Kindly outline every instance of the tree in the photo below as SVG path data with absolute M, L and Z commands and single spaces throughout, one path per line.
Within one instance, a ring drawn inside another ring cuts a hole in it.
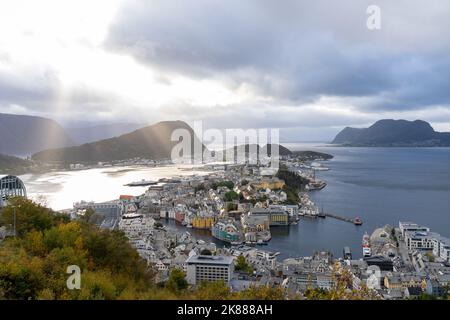
M 253 269 L 246 261 L 245 257 L 242 254 L 237 257 L 235 266 L 235 270 L 250 273 L 254 270 Z
M 16 232 L 19 237 L 33 230 L 44 230 L 63 222 L 67 222 L 70 220 L 68 216 L 54 213 L 49 209 L 34 203 L 30 200 L 20 197 L 9 199 L 9 205 L 2 210 L 2 214 L 0 216 L 0 225 L 4 225 L 12 228 L 14 224 L 14 215 L 15 217 Z
M 203 249 L 200 253 L 202 255 L 207 255 L 211 256 L 212 254 L 212 252 L 211 251 L 207 249 Z
M 245 300 L 283 300 L 285 296 L 285 292 L 281 287 L 257 286 L 250 286 L 250 287 L 241 291 L 237 293 L 237 298 Z
M 188 284 L 185 278 L 185 275 L 183 271 L 179 269 L 176 268 L 171 271 L 168 281 L 166 283 L 165 287 L 171 291 L 178 291 L 186 289 L 188 286 Z
M 194 298 L 201 300 L 224 300 L 232 298 L 230 289 L 225 282 L 222 280 L 220 281 L 204 282 L 200 283 L 199 287 L 194 292 Z
M 228 212 L 233 211 L 237 209 L 237 204 L 233 203 L 229 202 L 231 203 L 227 203 L 226 207 L 226 211 Z
M 225 201 L 233 201 L 239 199 L 239 195 L 234 191 L 229 191 L 225 193 L 224 198 L 225 196 Z

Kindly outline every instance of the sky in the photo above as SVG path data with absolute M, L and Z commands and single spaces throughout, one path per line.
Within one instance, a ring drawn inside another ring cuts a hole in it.
M 152 123 L 164 120 L 204 121 L 204 127 L 225 128 L 279 128 L 282 141 L 328 141 L 345 126 L 365 127 L 380 119 L 386 118 L 429 121 L 437 131 L 450 131 L 450 3 L 446 0 L 423 1 L 419 0 L 324 1 L 214 0 L 89 0 L 68 1 L 46 0 L 0 0 L 0 112 L 42 116 L 54 119 L 67 127 L 83 123 L 112 123 L 119 122 Z M 370 30 L 367 26 L 369 4 L 380 7 L 380 29 Z

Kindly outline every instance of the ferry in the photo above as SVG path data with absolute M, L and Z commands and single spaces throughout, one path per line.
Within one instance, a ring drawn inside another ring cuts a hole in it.
M 145 186 L 154 185 L 158 183 L 155 181 L 147 180 L 143 179 L 140 181 L 135 181 L 124 185 L 127 186 L 134 187 L 141 186 Z
M 363 257 L 370 257 L 371 255 L 370 241 L 370 237 L 368 233 L 366 232 L 363 237 L 362 241 L 363 253 Z

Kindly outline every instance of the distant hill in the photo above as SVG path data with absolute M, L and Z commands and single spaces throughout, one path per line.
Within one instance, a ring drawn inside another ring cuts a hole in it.
M 316 160 L 320 159 L 325 160 L 329 160 L 333 158 L 333 156 L 332 155 L 320 152 L 312 151 L 292 151 L 292 154 L 305 160 Z
M 185 129 L 196 139 L 197 139 L 191 127 L 183 121 L 165 121 L 133 131 L 133 132 L 121 135 L 122 136 L 102 140 L 73 147 L 52 149 L 36 153 L 31 157 L 35 160 L 44 161 L 56 161 L 69 163 L 82 162 L 92 162 L 118 160 L 122 160 L 134 158 L 143 158 L 157 160 L 170 158 L 172 149 L 178 142 L 172 142 L 171 139 L 172 132 L 176 129 Z M 194 143 L 192 139 L 191 148 Z
M 340 144 L 348 146 L 400 146 L 426 147 L 439 146 L 450 146 L 450 133 L 441 133 L 434 130 L 429 123 L 421 120 L 410 121 L 404 120 L 397 120 L 388 119 L 378 121 L 368 128 L 355 128 L 347 127 L 340 132 L 331 143 L 336 144 Z
M 22 159 L 17 157 L 1 154 L 0 155 L 0 174 L 20 174 L 24 172 L 33 165 L 32 161 Z
M 261 147 L 260 145 L 250 144 L 246 144 L 244 145 L 240 145 L 239 147 L 244 147 L 245 153 L 248 154 L 251 146 L 254 148 L 256 146 L 257 153 L 266 154 L 269 156 L 271 155 L 272 144 L 265 144 L 267 145 Z M 280 156 L 282 156 L 291 155 L 292 153 L 289 149 L 281 145 L 278 145 L 278 152 Z M 234 151 L 235 155 L 238 152 L 238 146 L 234 146 Z M 226 149 L 225 151 L 232 149 L 230 148 L 231 149 Z
M 145 126 L 144 124 L 132 123 L 114 123 L 110 124 L 106 124 L 93 126 L 80 127 L 66 128 L 66 130 L 73 139 L 78 144 L 82 144 L 115 137 L 128 133 Z
M 75 144 L 71 138 L 59 124 L 52 120 L 46 118 L 22 115 L 4 114 L 0 112 L 0 153 L 5 154 L 26 156 L 45 149 L 69 146 Z

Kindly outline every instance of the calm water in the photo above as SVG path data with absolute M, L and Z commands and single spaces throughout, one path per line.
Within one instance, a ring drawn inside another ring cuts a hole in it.
M 315 144 L 284 144 L 292 150 L 314 150 L 329 153 L 335 156 L 332 160 L 323 162 L 331 171 L 318 172 L 318 176 L 326 180 L 328 185 L 324 190 L 312 192 L 312 197 L 319 206 L 323 206 L 325 211 L 351 217 L 360 216 L 363 220 L 363 226 L 358 227 L 348 223 L 329 218 L 323 219 L 304 219 L 296 226 L 272 228 L 273 240 L 265 248 L 282 252 L 282 257 L 305 255 L 311 255 L 314 250 L 329 249 L 336 255 L 341 256 L 343 246 L 350 246 L 355 257 L 361 257 L 361 239 L 365 231 L 371 232 L 377 227 L 388 224 L 397 225 L 399 220 L 409 220 L 423 224 L 444 235 L 450 236 L 450 148 L 346 148 L 319 146 Z M 146 188 L 129 188 L 122 184 L 141 179 L 155 179 L 183 174 L 192 174 L 192 171 L 184 171 L 171 167 L 157 168 L 109 168 L 22 176 L 32 197 L 40 193 L 45 195 L 50 205 L 55 209 L 70 208 L 75 201 L 84 200 L 104 201 L 116 198 L 122 193 L 137 195 L 143 193 Z M 200 232 L 190 229 L 197 237 L 210 240 L 206 232 Z M 184 230 L 186 228 L 171 223 L 169 227 Z
M 148 187 L 129 187 L 124 185 L 134 181 L 139 181 L 143 179 L 156 181 L 161 178 L 197 174 L 204 175 L 206 172 L 199 172 L 191 170 L 183 170 L 173 166 L 152 167 L 132 166 L 126 167 L 113 167 L 71 171 L 61 171 L 42 174 L 29 174 L 21 176 L 26 186 L 29 199 L 35 199 L 40 195 L 44 196 L 49 206 L 56 210 L 72 208 L 73 203 L 81 200 L 101 202 L 116 199 L 122 194 L 131 195 L 142 195 Z
M 275 237 L 269 246 L 288 255 L 309 254 L 315 249 L 328 248 L 340 257 L 344 246 L 349 245 L 355 256 L 361 256 L 361 239 L 365 231 L 371 232 L 377 227 L 389 224 L 398 226 L 398 221 L 410 220 L 429 226 L 435 231 L 450 237 L 450 148 L 361 148 L 315 147 L 292 144 L 287 146 L 293 150 L 309 149 L 334 154 L 334 159 L 323 163 L 332 170 L 318 172 L 318 176 L 326 180 L 328 184 L 326 188 L 312 193 L 313 200 L 326 211 L 350 217 L 360 216 L 364 223 L 361 227 L 333 219 L 302 220 L 298 227 L 291 227 L 286 237 Z

